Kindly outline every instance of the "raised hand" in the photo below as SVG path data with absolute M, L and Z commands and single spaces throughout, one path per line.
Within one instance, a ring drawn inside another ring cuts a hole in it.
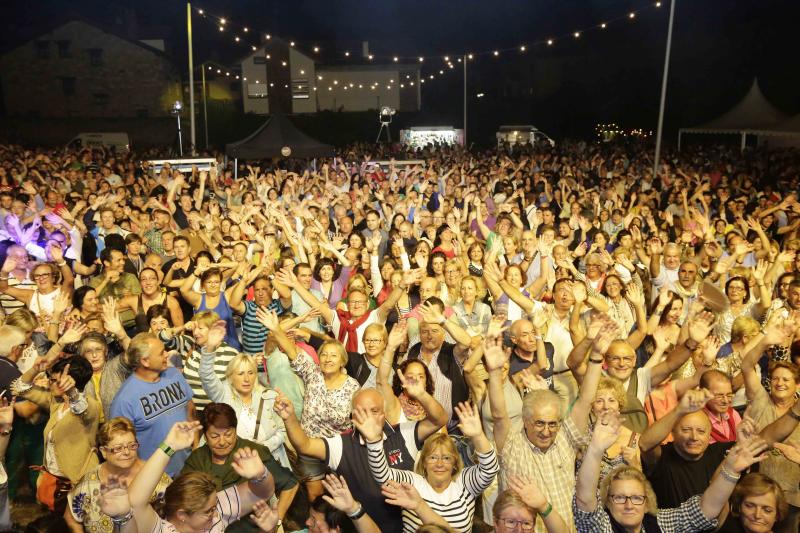
M 112 517 L 121 517 L 126 515 L 131 509 L 129 498 L 127 482 L 124 478 L 110 473 L 104 482 L 101 478 L 100 489 L 100 496 L 98 501 L 101 511 L 106 515 Z
M 261 478 L 266 473 L 269 477 L 269 473 L 264 465 L 257 451 L 248 447 L 244 447 L 237 450 L 233 455 L 231 466 L 236 473 L 243 478 L 250 480 Z
M 357 510 L 357 504 L 351 493 L 344 477 L 333 474 L 327 474 L 322 481 L 323 487 L 328 494 L 321 497 L 335 508 L 347 514 L 351 514 Z
M 388 336 L 387 345 L 396 348 L 403 345 L 408 339 L 408 322 L 404 319 L 400 319 L 393 327 Z
M 414 399 L 417 399 L 421 396 L 426 393 L 425 385 L 419 380 L 413 377 L 407 377 L 402 373 L 400 369 L 396 369 L 396 375 L 407 395 Z
M 657 306 L 660 308 L 666 308 L 667 305 L 669 305 L 673 295 L 672 291 L 666 286 L 663 286 L 660 290 L 658 296 L 658 302 Z
M 476 437 L 483 434 L 483 429 L 480 414 L 477 408 L 473 408 L 472 404 L 465 402 L 461 402 L 454 408 L 459 420 L 458 426 L 464 436 L 470 438 Z
M 164 440 L 165 444 L 175 451 L 191 448 L 195 441 L 195 436 L 202 428 L 200 421 L 189 421 L 187 422 L 177 422 L 173 425 Z
M 404 508 L 412 511 L 416 511 L 422 503 L 423 500 L 412 484 L 390 480 L 381 487 L 381 491 L 385 499 L 386 503 Z
M 2 267 L 2 272 L 10 273 L 17 268 L 17 263 L 16 259 L 9 255 L 6 259 Z
M 519 379 L 522 384 L 522 386 L 529 390 L 545 390 L 549 388 L 547 381 L 540 375 L 535 373 L 529 368 L 525 368 L 517 373 L 515 376 Z
M 709 401 L 713 398 L 713 394 L 705 388 L 701 389 L 695 389 L 687 391 L 680 400 L 677 409 L 682 414 L 687 414 L 701 410 L 706 404 Z
M 62 396 L 66 395 L 75 387 L 76 383 L 74 379 L 69 374 L 70 364 L 67 364 L 63 369 L 60 375 L 57 376 L 54 386 L 57 392 L 56 393 L 57 396 Z
M 353 410 L 353 424 L 367 442 L 376 442 L 382 440 L 383 430 L 383 424 L 381 420 L 381 415 L 371 412 L 360 406 L 356 406 Z
M 691 339 L 699 344 L 710 334 L 715 320 L 714 314 L 710 312 L 705 311 L 700 313 L 691 320 L 688 328 L 689 336 Z
M 645 298 L 644 294 L 642 290 L 637 284 L 633 283 L 629 283 L 626 287 L 626 292 L 625 296 L 628 301 L 635 306 L 640 307 L 645 307 Z
M 258 307 L 256 310 L 256 320 L 260 323 L 266 328 L 271 331 L 276 331 L 280 329 L 280 323 L 277 314 L 274 310 L 268 310 Z
M 532 508 L 537 512 L 541 512 L 546 509 L 548 502 L 547 498 L 535 482 L 525 477 L 509 476 L 508 481 L 508 486 L 520 496 L 525 504 Z
M 590 447 L 598 451 L 604 452 L 616 442 L 619 436 L 620 428 L 622 424 L 622 420 L 618 413 L 609 411 L 602 414 L 595 425 L 591 439 Z
M 715 336 L 708 336 L 703 343 L 703 360 L 704 366 L 709 367 L 713 366 L 718 354 L 721 343 L 719 339 Z
M 800 445 L 795 442 L 788 442 L 784 443 L 780 442 L 776 442 L 772 445 L 775 449 L 781 452 L 785 458 L 795 463 L 800 464 Z
M 765 276 L 770 265 L 763 259 L 759 259 L 756 266 L 752 271 L 752 275 L 758 284 L 764 283 Z
M 615 322 L 608 317 L 605 322 L 598 332 L 593 341 L 592 348 L 596 353 L 605 355 L 611 343 L 615 340 L 619 338 L 619 331 Z
M 439 324 L 444 322 L 444 316 L 437 306 L 431 303 L 427 302 L 422 304 L 419 308 L 420 314 L 424 322 L 429 323 L 435 324 Z
M 63 333 L 58 342 L 62 345 L 69 344 L 79 341 L 84 335 L 88 330 L 84 324 L 80 323 L 74 323 L 69 326 L 67 330 Z
M 736 445 L 730 449 L 722 464 L 730 470 L 737 473 L 744 471 L 753 464 L 761 461 L 767 458 L 768 454 L 764 452 L 769 448 L 769 444 L 762 438 L 758 436 L 754 436 L 741 441 L 737 441 Z
M 278 394 L 274 402 L 273 410 L 282 420 L 286 420 L 294 415 L 294 408 L 292 403 L 279 389 L 275 389 Z
M 493 336 L 487 335 L 483 343 L 483 354 L 485 365 L 487 371 L 499 370 L 503 368 L 510 356 L 510 351 L 507 351 L 503 345 L 502 329 L 499 334 Z
M 582 303 L 586 300 L 588 296 L 585 284 L 581 282 L 576 281 L 571 283 L 572 294 L 574 298 L 576 303 Z
M 223 341 L 226 334 L 226 322 L 223 320 L 218 320 L 209 327 L 206 343 L 204 347 L 206 351 L 211 352 L 215 351 Z
M 71 302 L 69 293 L 65 291 L 60 291 L 56 297 L 53 306 L 52 319 L 60 319 L 65 312 L 70 306 Z

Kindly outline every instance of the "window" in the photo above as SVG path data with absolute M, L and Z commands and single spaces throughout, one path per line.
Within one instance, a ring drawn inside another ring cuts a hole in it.
M 291 88 L 292 92 L 292 99 L 309 99 L 309 86 L 308 79 L 302 78 L 304 79 L 293 79 Z
M 247 98 L 267 98 L 267 86 L 265 82 L 264 84 L 258 83 L 247 83 Z
M 45 40 L 40 40 L 35 42 L 36 56 L 39 59 L 48 59 L 50 54 L 50 42 Z
M 108 104 L 110 98 L 109 94 L 105 93 L 95 93 L 91 96 L 93 96 L 93 104 L 99 106 L 104 106 Z
M 75 94 L 75 77 L 60 77 L 62 87 L 62 91 L 64 95 L 71 95 Z
M 90 65 L 93 66 L 101 66 L 103 63 L 103 50 L 98 48 L 94 48 L 88 50 Z
M 59 58 L 67 58 L 71 57 L 71 42 L 67 40 L 61 40 L 56 42 L 58 50 Z

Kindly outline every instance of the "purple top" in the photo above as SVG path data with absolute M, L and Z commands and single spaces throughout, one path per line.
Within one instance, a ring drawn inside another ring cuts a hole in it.
M 339 277 L 333 281 L 330 294 L 327 295 L 320 282 L 314 279 L 312 280 L 311 287 L 313 289 L 319 290 L 328 303 L 329 307 L 335 308 L 341 299 L 350 277 L 351 267 L 342 267 Z

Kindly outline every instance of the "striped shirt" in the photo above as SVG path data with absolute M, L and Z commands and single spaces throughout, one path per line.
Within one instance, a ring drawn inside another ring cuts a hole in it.
M 26 307 L 24 303 L 8 294 L 0 294 L 0 304 L 7 315 L 18 309 Z M 37 287 L 35 282 L 31 280 L 27 277 L 20 281 L 13 275 L 9 275 L 8 286 L 32 291 Z
M 159 335 L 167 350 L 177 350 L 184 362 L 183 375 L 192 389 L 194 406 L 199 413 L 211 402 L 203 387 L 199 372 L 201 354 L 193 338 L 186 335 L 177 335 L 168 340 L 163 333 Z M 224 381 L 228 363 L 240 352 L 223 342 L 214 352 L 214 370 L 219 379 Z
M 383 484 L 391 480 L 412 484 L 429 506 L 455 530 L 461 532 L 471 532 L 475 507 L 475 501 L 491 483 L 499 471 L 497 456 L 494 448 L 483 454 L 477 453 L 478 464 L 462 470 L 444 491 L 436 492 L 422 475 L 409 471 L 389 468 L 382 441 L 367 443 L 369 464 L 376 483 Z M 403 532 L 414 533 L 423 523 L 415 512 L 403 509 Z
M 243 352 L 251 354 L 259 354 L 263 352 L 265 342 L 270 331 L 256 319 L 256 312 L 259 306 L 253 301 L 244 301 L 245 311 L 242 317 L 242 340 Z M 280 316 L 285 310 L 279 299 L 275 299 L 266 306 L 267 311 L 274 311 Z

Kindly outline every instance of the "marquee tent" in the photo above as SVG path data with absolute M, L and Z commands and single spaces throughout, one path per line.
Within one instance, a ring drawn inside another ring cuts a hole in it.
M 680 149 L 683 134 L 735 134 L 741 136 L 741 148 L 744 149 L 747 135 L 760 130 L 767 130 L 787 119 L 786 115 L 769 102 L 763 94 L 756 78 L 746 96 L 729 110 L 721 115 L 710 121 L 698 126 L 690 128 L 680 128 L 678 136 L 678 149 Z

